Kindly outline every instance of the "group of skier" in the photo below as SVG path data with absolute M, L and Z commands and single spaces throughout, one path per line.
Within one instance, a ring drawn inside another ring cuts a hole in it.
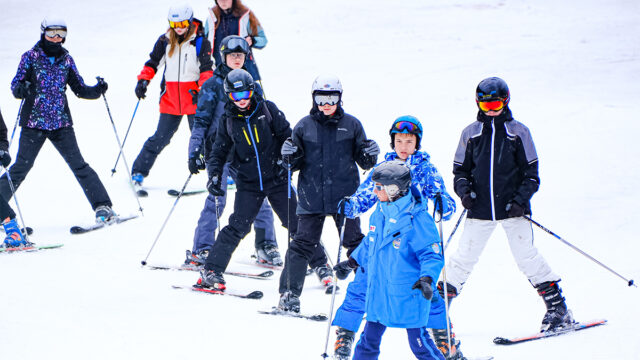
M 558 329 L 574 322 L 558 284 L 560 280 L 534 246 L 531 224 L 523 215 L 531 215 L 530 199 L 539 188 L 538 159 L 529 128 L 514 119 L 509 107 L 510 93 L 504 80 L 494 77 L 481 80 L 475 92 L 478 109 L 476 120 L 463 130 L 454 159 L 454 189 L 467 213 L 459 249 L 449 257 L 445 270 L 442 237 L 435 222 L 449 220 L 457 209 L 427 151 L 422 150 L 423 126 L 415 116 L 400 116 L 390 125 L 391 150 L 378 165 L 379 145 L 366 136 L 362 123 L 343 109 L 343 86 L 336 76 L 319 75 L 312 84 L 310 112 L 292 127 L 278 106 L 265 98 L 252 49 L 265 47 L 267 41 L 258 19 L 238 0 L 217 0 L 205 23 L 195 18 L 189 5 L 169 9 L 169 29 L 158 38 L 138 78 L 135 95 L 144 100 L 149 82 L 162 70 L 160 113 L 157 130 L 145 143 L 132 167 L 132 182 L 140 189 L 155 161 L 179 127 L 183 115 L 187 115 L 191 132 L 188 151 L 188 170 L 195 175 L 206 168 L 208 193 L 185 264 L 201 268 L 197 286 L 222 291 L 226 290 L 225 271 L 237 246 L 254 224 L 256 260 L 281 269 L 278 310 L 299 314 L 305 275 L 311 266 L 326 285 L 333 284 L 334 275 L 343 280 L 355 273 L 332 324 L 337 327 L 335 358 L 350 359 L 355 335 L 366 312 L 368 318 L 354 352 L 354 359 L 378 359 L 381 337 L 387 327 L 406 328 L 411 349 L 418 359 L 464 359 L 458 341 L 450 328 L 445 305 L 459 295 L 497 223 L 504 227 L 515 260 L 548 307 L 542 322 L 542 331 Z M 49 17 L 41 23 L 41 39 L 23 55 L 11 88 L 15 98 L 22 99 L 20 115 L 21 133 L 16 161 L 0 179 L 0 213 L 6 233 L 5 248 L 29 245 L 8 202 L 26 176 L 46 139 L 50 140 L 72 170 L 94 210 L 97 221 L 107 223 L 117 216 L 102 182 L 80 154 L 65 93 L 67 84 L 79 98 L 96 99 L 107 92 L 107 83 L 99 77 L 96 86 L 86 86 L 67 50 L 62 47 L 68 33 L 65 21 Z M 330 269 L 321 239 L 324 220 L 332 217 L 348 258 Z M 227 178 L 231 177 L 236 185 L 235 203 L 227 224 L 215 236 L 226 201 Z M 273 211 L 289 231 L 287 252 L 282 260 L 275 237 Z M 0 121 L 0 163 L 5 168 L 11 163 L 6 125 Z M 363 235 L 359 217 L 373 208 L 367 233 Z M 372 170 L 361 185 L 359 169 Z M 291 172 L 299 171 L 297 185 L 292 184 Z M 428 200 L 433 202 L 433 217 L 429 212 Z M 444 270 L 446 282 L 438 282 Z

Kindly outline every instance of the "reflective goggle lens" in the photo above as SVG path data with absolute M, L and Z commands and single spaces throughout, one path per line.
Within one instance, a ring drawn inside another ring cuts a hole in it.
M 314 94 L 314 100 L 317 105 L 322 106 L 327 104 L 332 106 L 337 104 L 339 102 L 340 98 L 341 97 L 337 94 L 333 94 L 327 95 L 316 94 L 315 96 Z
M 57 36 L 61 38 L 65 38 L 67 34 L 67 30 L 65 29 L 48 29 L 46 30 L 45 31 L 45 35 L 51 38 L 53 38 Z
M 178 21 L 180 22 L 169 21 L 169 23 L 171 28 L 188 28 L 190 24 L 190 21 L 188 20 Z
M 253 90 L 248 90 L 250 91 L 234 92 L 229 93 L 229 98 L 233 101 L 239 101 L 249 99 L 253 96 Z
M 243 39 L 233 38 L 228 41 L 226 45 L 226 48 L 222 48 L 219 50 L 223 51 L 228 50 L 226 51 L 235 52 L 241 52 L 248 53 L 248 43 Z
M 419 128 L 418 127 L 415 123 L 408 121 L 399 121 L 394 124 L 394 129 L 400 132 L 405 132 L 412 133 L 419 132 Z
M 500 100 L 495 100 L 497 101 L 490 101 L 486 102 L 482 101 L 478 102 L 478 105 L 480 109 L 484 112 L 493 111 L 497 111 L 501 110 L 504 106 L 504 101 Z

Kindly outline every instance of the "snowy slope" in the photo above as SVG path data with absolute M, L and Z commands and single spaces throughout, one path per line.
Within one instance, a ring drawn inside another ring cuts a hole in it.
M 412 113 L 421 119 L 426 130 L 423 144 L 451 187 L 451 163 L 461 130 L 475 119 L 474 88 L 481 79 L 497 74 L 510 84 L 514 116 L 531 128 L 540 158 L 541 189 L 533 199 L 534 215 L 540 222 L 627 277 L 640 277 L 636 225 L 639 186 L 637 164 L 640 152 L 635 143 L 640 127 L 636 117 L 640 110 L 640 3 L 634 0 L 602 1 L 422 1 L 336 0 L 314 1 L 274 0 L 248 2 L 265 27 L 270 44 L 256 54 L 267 96 L 285 112 L 292 125 L 309 111 L 312 79 L 321 72 L 335 73 L 343 80 L 345 109 L 360 118 L 368 134 L 388 150 L 388 128 L 395 116 Z M 26 221 L 37 230 L 32 239 L 41 244 L 64 242 L 62 249 L 30 254 L 0 255 L 0 359 L 173 359 L 191 357 L 255 359 L 319 359 L 324 349 L 326 325 L 301 320 L 261 316 L 254 311 L 277 304 L 277 277 L 264 281 L 227 277 L 232 289 L 264 291 L 263 300 L 240 300 L 172 290 L 170 284 L 191 284 L 198 278 L 195 273 L 151 271 L 139 267 L 175 200 L 164 192 L 183 185 L 188 175 L 186 164 L 188 129 L 183 125 L 146 179 L 152 195 L 143 201 L 144 217 L 104 231 L 78 236 L 68 235 L 70 225 L 93 222 L 93 214 L 71 172 L 50 144 L 46 145 L 17 195 Z M 638 331 L 640 292 L 543 232 L 536 230 L 537 246 L 563 280 L 564 293 L 576 319 L 608 318 L 609 325 L 569 336 L 511 347 L 496 347 L 491 342 L 494 336 L 523 335 L 536 330 L 544 312 L 543 303 L 514 264 L 501 229 L 494 235 L 463 292 L 453 305 L 452 319 L 466 355 L 494 355 L 496 359 L 639 359 Z M 122 138 L 135 106 L 134 80 L 158 35 L 164 31 L 169 1 L 2 1 L 5 34 L 0 52 L 0 108 L 11 132 L 19 105 L 8 89 L 21 55 L 38 40 L 40 19 L 50 12 L 64 15 L 70 28 L 67 44 L 86 82 L 93 85 L 98 74 L 109 82 L 107 99 Z M 102 100 L 88 101 L 75 98 L 69 90 L 70 106 L 83 155 L 104 181 L 119 213 L 133 213 L 137 210 L 122 164 L 113 178 L 109 174 L 119 150 Z M 191 241 L 204 196 L 182 198 L 148 261 L 179 264 Z M 159 77 L 150 84 L 149 96 L 141 104 L 124 151 L 130 165 L 147 137 L 154 132 L 158 115 L 157 100 Z M 404 331 L 391 329 L 384 337 L 381 359 L 412 359 Z M 302 297 L 303 312 L 328 312 L 330 299 L 311 276 Z M 246 264 L 253 247 L 251 233 L 237 250 L 229 270 L 260 270 Z M 328 225 L 323 238 L 335 261 L 337 232 Z M 198 18 L 204 19 L 209 1 L 191 2 Z M 207 180 L 201 174 L 192 180 L 188 188 L 202 188 Z M 286 249 L 286 229 L 277 229 L 282 252 Z M 444 230 L 447 235 L 454 224 L 447 223 Z M 11 153 L 17 150 L 17 135 Z

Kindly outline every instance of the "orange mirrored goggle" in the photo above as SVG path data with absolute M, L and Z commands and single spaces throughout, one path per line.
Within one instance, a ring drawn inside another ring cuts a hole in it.
M 188 28 L 190 24 L 190 22 L 189 20 L 185 20 L 177 22 L 176 22 L 169 20 L 169 24 L 171 28 Z
M 480 101 L 478 102 L 478 106 L 483 112 L 494 111 L 498 111 L 504 108 L 505 105 L 504 101 L 500 100 L 496 100 L 494 101 Z

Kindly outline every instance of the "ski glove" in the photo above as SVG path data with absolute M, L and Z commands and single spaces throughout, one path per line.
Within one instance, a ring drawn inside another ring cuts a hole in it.
M 11 157 L 8 151 L 0 150 L 0 162 L 2 166 L 6 168 L 11 162 Z
M 464 208 L 468 210 L 470 210 L 475 202 L 476 198 L 477 197 L 475 192 L 472 191 L 467 193 L 463 196 L 461 201 Z
M 105 94 L 108 88 L 108 84 L 105 82 L 103 78 L 98 77 L 98 82 L 95 86 L 95 87 L 100 93 L 101 94 Z
M 225 192 L 221 189 L 221 184 L 220 175 L 218 174 L 213 174 L 210 178 L 207 184 L 207 188 L 210 194 L 214 196 L 224 196 Z
M 292 139 L 291 138 L 287 138 L 284 142 L 281 149 L 281 155 L 286 156 L 290 156 L 294 154 L 298 151 L 298 147 L 294 144 Z
M 352 272 L 358 267 L 357 263 L 353 258 L 349 257 L 348 261 L 344 261 L 340 262 L 333 267 L 336 277 L 340 280 L 345 280 L 349 275 Z
M 428 276 L 424 277 L 422 277 L 413 285 L 412 289 L 419 289 L 422 293 L 426 300 L 430 301 L 432 299 L 433 295 L 432 282 L 432 278 Z
M 30 83 L 29 81 L 25 81 L 23 82 L 18 82 L 16 86 L 13 91 L 14 96 L 19 99 L 23 99 L 30 95 L 31 94 Z
M 524 210 L 517 202 L 513 201 L 509 203 L 506 206 L 505 210 L 507 211 L 508 217 L 522 217 L 524 214 Z
M 188 167 L 191 174 L 198 174 L 200 170 L 204 170 L 205 168 L 205 162 L 199 151 L 197 152 L 192 153 L 188 160 Z
M 380 149 L 378 145 L 374 140 L 370 139 L 365 142 L 365 146 L 363 150 L 366 155 L 373 156 L 371 157 L 376 156 L 380 154 Z
M 137 84 L 135 89 L 135 93 L 138 99 L 144 99 L 146 96 L 147 86 L 149 82 L 148 80 L 139 80 Z

